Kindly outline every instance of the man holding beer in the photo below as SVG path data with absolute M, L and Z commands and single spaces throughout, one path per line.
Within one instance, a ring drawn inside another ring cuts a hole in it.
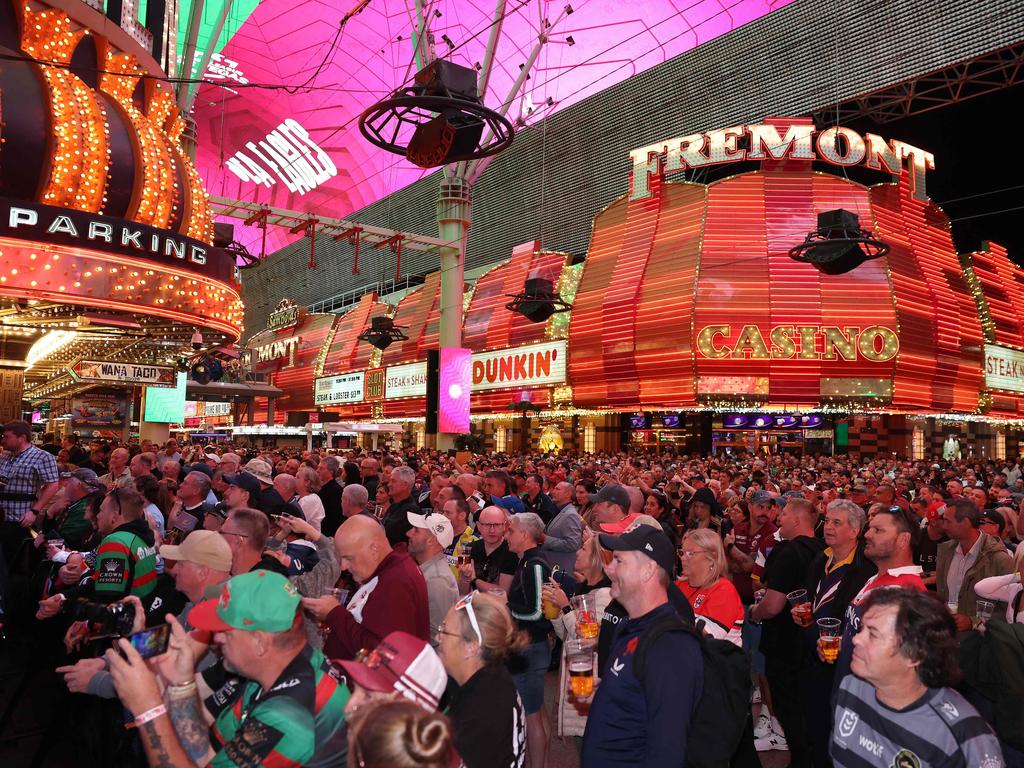
M 833 688 L 834 663 L 839 651 L 842 622 L 847 607 L 867 580 L 876 573 L 876 567 L 864 554 L 859 538 L 866 523 L 866 515 L 863 509 L 849 500 L 837 499 L 826 506 L 823 531 L 827 548 L 812 561 L 806 597 L 795 604 L 791 612 L 793 621 L 802 628 L 802 637 L 806 650 L 800 682 L 800 697 L 815 767 L 827 766 L 831 720 L 830 700 Z M 815 651 L 816 644 L 821 650 L 822 659 Z
M 1001 768 L 1005 765 L 998 740 L 976 710 L 950 686 L 958 676 L 958 650 L 954 620 L 937 597 L 909 589 L 873 589 L 862 603 L 862 630 L 852 639 L 852 673 L 842 680 L 835 702 L 831 755 L 836 768 L 877 768 L 956 765 Z
M 702 656 L 696 637 L 684 632 L 666 632 L 651 639 L 646 651 L 644 683 L 640 682 L 634 669 L 635 651 L 645 632 L 676 613 L 667 596 L 675 561 L 672 544 L 661 530 L 642 525 L 618 537 L 600 533 L 600 545 L 614 554 L 606 570 L 611 582 L 611 596 L 625 608 L 629 619 L 620 626 L 591 709 L 584 736 L 581 763 L 589 768 L 602 768 L 606 766 L 685 765 L 690 722 L 702 692 L 704 676 Z

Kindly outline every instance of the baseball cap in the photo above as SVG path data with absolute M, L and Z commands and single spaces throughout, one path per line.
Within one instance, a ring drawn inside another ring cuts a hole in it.
M 1002 513 L 994 509 L 983 510 L 979 520 L 979 524 L 992 523 L 996 524 L 1001 531 L 1005 525 L 1005 518 Z
M 752 503 L 757 504 L 762 506 L 771 504 L 773 497 L 769 491 L 761 489 L 751 494 L 750 501 Z
M 222 476 L 225 482 L 238 487 L 249 492 L 251 499 L 258 499 L 261 492 L 261 487 L 259 481 L 252 475 L 246 472 L 235 473 Z
M 217 454 L 213 453 L 206 453 L 205 458 L 211 461 L 216 464 L 218 464 L 221 462 L 221 458 Z
M 242 471 L 257 478 L 261 483 L 265 483 L 269 485 L 273 484 L 272 466 L 261 459 L 251 459 L 244 467 Z
M 444 515 L 437 513 L 432 513 L 425 515 L 411 511 L 407 511 L 407 519 L 412 526 L 428 530 L 432 533 L 443 548 L 450 546 L 454 538 L 454 532 L 450 521 Z
M 608 533 L 619 534 L 626 532 L 636 521 L 641 516 L 637 513 L 629 513 L 622 520 L 610 523 L 604 523 L 600 524 L 601 530 Z
M 927 509 L 926 516 L 928 521 L 935 521 L 941 519 L 942 511 L 946 506 L 945 502 L 932 502 Z
M 624 487 L 618 484 L 609 484 L 601 488 L 597 494 L 587 494 L 591 503 L 599 503 L 606 502 L 614 504 L 625 510 L 629 510 L 631 502 L 630 498 Z
M 599 534 L 599 542 L 602 547 L 611 551 L 637 551 L 649 557 L 664 570 L 671 577 L 673 573 L 675 564 L 675 552 L 671 543 L 662 530 L 645 525 L 641 525 L 619 536 Z
M 198 603 L 189 614 L 189 623 L 196 628 L 216 632 L 228 631 L 237 629 L 248 631 L 284 632 L 291 628 L 300 602 L 300 595 L 292 583 L 282 575 L 264 570 L 257 570 L 234 576 L 224 585 L 218 599 Z
M 508 495 L 500 497 L 492 495 L 491 498 L 493 504 L 502 508 L 514 514 L 518 513 L 522 513 L 526 511 L 524 503 L 518 496 L 512 495 Z
M 102 489 L 106 487 L 99 479 L 97 475 L 93 470 L 85 468 L 81 468 L 70 472 L 62 472 L 59 476 L 63 479 L 76 479 L 80 482 L 95 489 Z
M 447 684 L 448 676 L 441 661 L 429 643 L 403 631 L 396 631 L 386 635 L 377 647 L 356 660 L 336 661 L 351 681 L 368 690 L 380 692 L 395 692 L 430 711 L 436 710 Z
M 192 562 L 218 571 L 229 572 L 231 568 L 232 558 L 230 547 L 225 539 L 217 532 L 205 530 L 193 530 L 180 545 L 162 545 L 159 549 L 159 554 L 167 560 Z

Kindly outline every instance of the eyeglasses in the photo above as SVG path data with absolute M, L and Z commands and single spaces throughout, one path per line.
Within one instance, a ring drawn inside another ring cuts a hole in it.
M 237 536 L 240 538 L 248 538 L 249 535 L 225 530 L 222 528 L 217 531 L 222 535 L 229 536 Z
M 474 590 L 454 604 L 455 611 L 465 609 L 469 618 L 471 626 L 478 638 L 478 642 L 482 645 L 482 636 L 472 603 L 474 596 L 478 594 L 478 590 Z
M 446 631 L 444 622 L 440 623 L 435 631 L 435 636 L 439 636 L 446 635 L 454 637 L 459 637 L 461 636 L 457 633 Z
M 704 554 L 704 550 L 680 550 L 679 553 L 680 557 L 686 559 L 693 557 L 700 554 Z
M 480 522 L 482 523 L 478 523 L 478 527 L 481 528 L 495 529 L 503 527 L 505 524 L 504 522 L 490 523 L 484 523 Z

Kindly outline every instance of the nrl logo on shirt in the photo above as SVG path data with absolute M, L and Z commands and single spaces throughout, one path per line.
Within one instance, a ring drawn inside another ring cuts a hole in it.
M 851 736 L 856 728 L 859 721 L 859 716 L 855 713 L 848 709 L 845 709 L 839 725 L 839 733 L 844 738 Z

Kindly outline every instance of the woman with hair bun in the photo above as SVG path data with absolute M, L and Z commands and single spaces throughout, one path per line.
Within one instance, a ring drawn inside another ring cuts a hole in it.
M 377 704 L 369 715 L 361 719 L 350 733 L 347 761 L 348 768 L 455 768 L 461 764 L 454 748 L 450 721 L 444 714 L 430 712 L 411 702 L 396 701 Z
M 473 590 L 451 608 L 437 631 L 438 653 L 448 673 L 460 685 L 453 695 L 448 712 L 453 724 L 455 745 L 467 768 L 513 768 L 523 765 L 526 743 L 526 714 L 513 680 L 504 663 L 509 655 L 527 644 L 525 633 L 519 632 L 506 606 L 494 597 Z

